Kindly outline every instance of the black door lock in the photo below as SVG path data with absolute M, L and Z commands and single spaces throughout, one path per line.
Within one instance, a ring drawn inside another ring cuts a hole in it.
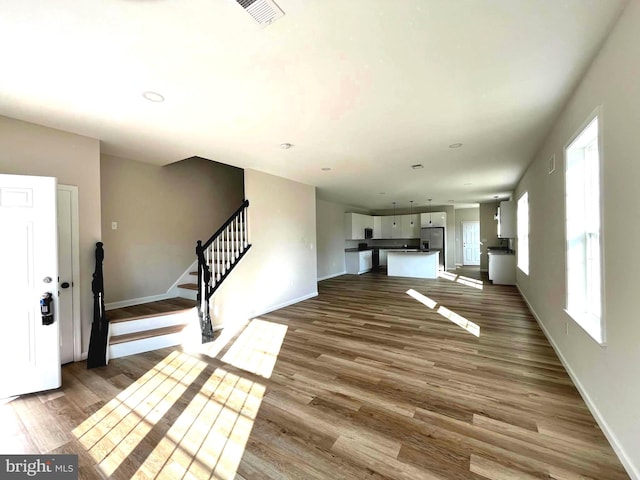
M 53 307 L 53 296 L 51 292 L 47 292 L 43 294 L 40 300 L 40 304 L 42 320 L 42 325 L 49 325 L 53 324 L 54 320 Z

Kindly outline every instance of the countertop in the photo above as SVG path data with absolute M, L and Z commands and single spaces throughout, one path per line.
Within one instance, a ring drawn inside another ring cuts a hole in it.
M 515 255 L 515 252 L 512 250 L 496 249 L 498 250 L 489 250 L 488 253 L 490 255 Z
M 419 247 L 413 247 L 393 246 L 377 246 L 373 247 L 368 247 L 367 249 L 361 250 L 360 249 L 356 247 L 352 248 L 347 248 L 346 247 L 345 252 L 354 252 L 372 250 L 408 250 L 419 251 Z

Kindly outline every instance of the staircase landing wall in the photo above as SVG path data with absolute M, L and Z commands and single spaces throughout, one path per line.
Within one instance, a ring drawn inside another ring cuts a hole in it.
M 102 240 L 105 245 L 104 279 L 106 303 L 123 302 L 129 300 L 164 295 L 195 258 L 195 243 L 197 239 L 205 240 L 234 212 L 244 199 L 244 170 L 199 158 L 192 158 L 162 167 L 106 155 L 101 155 Z M 117 222 L 117 230 L 112 230 L 112 222 Z

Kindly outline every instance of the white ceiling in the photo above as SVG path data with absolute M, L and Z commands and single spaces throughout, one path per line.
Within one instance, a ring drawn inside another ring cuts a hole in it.
M 511 191 L 628 0 L 275 0 L 286 15 L 263 30 L 234 0 L 0 0 L 0 114 L 101 139 L 101 152 L 162 165 L 196 155 L 244 168 L 253 168 L 317 186 L 321 198 L 372 209 L 390 208 L 391 204 L 421 206 L 433 197 L 433 206 L 453 200 L 458 204 L 485 201 Z M 142 97 L 144 91 L 160 92 L 167 101 L 153 104 Z M 287 151 L 278 146 L 285 141 L 295 146 Z M 416 162 L 425 165 L 421 171 L 409 168 Z M 462 148 L 450 149 L 448 144 L 463 142 Z

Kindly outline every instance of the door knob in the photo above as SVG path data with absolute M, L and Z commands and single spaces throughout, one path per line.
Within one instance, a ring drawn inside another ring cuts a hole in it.
M 67 282 L 64 282 L 61 284 L 61 288 L 65 289 L 69 287 L 71 285 Z

